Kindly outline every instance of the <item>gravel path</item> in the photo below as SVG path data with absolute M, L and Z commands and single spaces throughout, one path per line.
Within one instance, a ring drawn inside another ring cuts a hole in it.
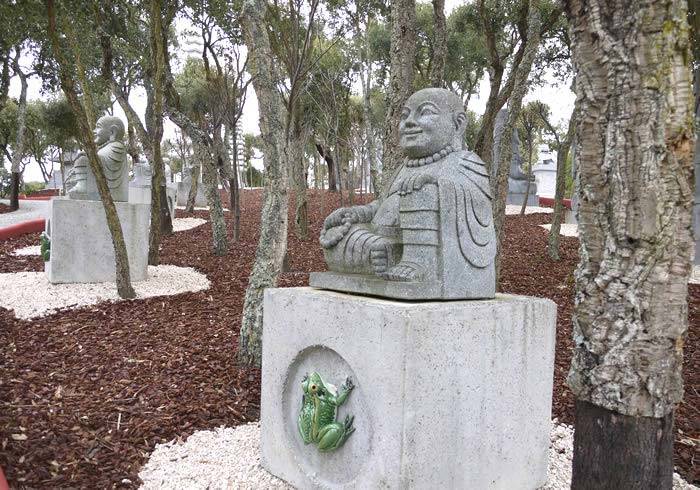
M 28 246 L 16 249 L 12 253 L 12 255 L 19 256 L 36 256 L 40 255 L 41 251 L 41 247 L 38 245 L 34 245 L 32 246 Z
M 565 236 L 574 237 L 578 237 L 578 225 L 576 224 L 562 223 L 560 226 L 560 235 Z M 551 224 L 547 224 L 543 225 L 539 225 L 543 228 L 549 231 L 551 228 Z
M 0 274 L 0 307 L 13 310 L 16 318 L 29 319 L 45 316 L 63 308 L 90 305 L 106 301 L 120 301 L 114 283 L 58 284 L 50 284 L 44 272 L 17 272 Z M 169 265 L 160 265 L 148 267 L 148 280 L 132 283 L 138 298 L 174 295 L 190 291 L 208 290 L 210 283 L 206 276 L 192 268 Z
M 524 214 L 543 213 L 553 213 L 553 208 L 535 206 L 527 206 Z M 521 205 L 506 205 L 506 215 L 520 215 Z
M 221 490 L 234 488 L 249 489 L 290 489 L 294 488 L 269 473 L 260 466 L 259 444 L 260 430 L 259 423 L 253 423 L 233 428 L 220 428 L 210 431 L 198 431 L 181 443 L 174 441 L 157 445 L 149 460 L 138 475 L 143 482 L 140 490 L 178 490 L 184 488 L 191 490 Z M 548 481 L 540 490 L 569 490 L 571 482 L 571 461 L 573 453 L 573 428 L 553 421 L 551 436 Z M 689 490 L 698 488 L 686 482 L 675 473 L 673 490 Z
M 195 218 L 187 217 L 185 218 L 176 218 L 172 220 L 173 228 L 173 232 L 179 232 L 195 228 L 204 224 L 208 221 L 200 218 Z
M 45 218 L 48 211 L 48 201 L 34 200 L 19 200 L 19 209 L 16 211 L 0 214 L 0 228 L 16 224 L 22 222 L 36 219 Z M 9 205 L 9 200 L 3 199 L 2 198 L 1 203 Z

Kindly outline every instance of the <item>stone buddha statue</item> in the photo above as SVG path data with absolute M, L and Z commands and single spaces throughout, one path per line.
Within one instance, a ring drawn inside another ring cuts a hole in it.
M 119 118 L 112 116 L 103 116 L 97 121 L 94 133 L 94 141 L 98 148 L 98 156 L 106 178 L 110 192 L 114 201 L 128 201 L 128 182 L 129 178 L 126 146 L 123 141 L 125 133 L 124 123 Z M 67 194 L 71 199 L 100 200 L 94 175 L 89 166 L 88 158 L 85 153 L 81 153 L 76 160 L 74 165 L 67 178 L 68 189 Z
M 484 162 L 474 153 L 463 149 L 463 135 L 467 118 L 460 97 L 446 89 L 429 88 L 413 93 L 404 106 L 399 127 L 400 145 L 406 158 L 389 182 L 382 198 L 367 205 L 344 208 L 333 211 L 325 221 L 319 238 L 330 273 L 312 273 L 310 281 L 311 286 L 342 291 L 404 299 L 449 299 L 492 298 L 495 294 L 494 258 L 496 251 L 489 178 Z

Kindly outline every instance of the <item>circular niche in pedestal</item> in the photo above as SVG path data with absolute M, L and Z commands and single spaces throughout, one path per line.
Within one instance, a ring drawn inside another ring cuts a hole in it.
M 301 351 L 289 366 L 283 394 L 283 407 L 288 441 L 295 459 L 305 474 L 312 480 L 322 484 L 351 484 L 371 456 L 372 425 L 366 405 L 365 396 L 367 389 L 357 377 L 348 363 L 335 351 L 323 346 L 312 346 Z M 354 416 L 354 431 L 341 447 L 329 452 L 320 452 L 314 443 L 305 444 L 298 429 L 298 419 L 302 403 L 302 381 L 304 376 L 316 371 L 326 383 L 334 384 L 339 391 L 348 376 L 355 387 L 349 395 L 345 403 L 339 407 L 336 416 L 336 421 L 342 424 L 347 415 Z

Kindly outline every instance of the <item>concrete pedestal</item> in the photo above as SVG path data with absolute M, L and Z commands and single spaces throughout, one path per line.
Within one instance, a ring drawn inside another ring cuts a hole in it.
M 114 250 L 103 206 L 101 201 L 76 200 L 61 197 L 50 200 L 46 230 L 51 240 L 51 248 L 50 261 L 45 263 L 45 270 L 51 283 L 87 283 L 112 282 L 116 280 Z M 132 282 L 147 279 L 148 240 L 150 221 L 150 205 L 115 202 L 126 244 Z
M 136 204 L 151 204 L 151 186 L 136 185 L 130 184 L 129 189 L 129 202 Z M 177 183 L 175 183 L 166 185 L 166 194 L 170 215 L 174 220 L 175 214 L 175 207 L 177 199 Z
M 267 470 L 299 488 L 534 489 L 546 482 L 554 360 L 556 305 L 548 299 L 503 295 L 491 300 L 435 302 L 401 302 L 305 288 L 268 289 L 265 293 L 261 420 L 262 464 Z M 339 410 L 336 419 L 342 422 L 347 415 L 353 415 L 356 430 L 342 447 L 330 453 L 320 453 L 314 444 L 305 445 L 298 431 L 297 420 L 302 401 L 301 381 L 306 373 L 315 372 L 338 387 L 349 376 L 356 386 Z
M 177 190 L 177 206 L 186 206 L 189 193 L 191 186 L 190 182 L 179 182 Z M 195 207 L 204 207 L 209 206 L 205 197 L 203 187 L 203 183 L 200 182 L 198 185 L 197 192 L 195 199 Z
M 524 192 L 510 192 L 509 190 L 506 200 L 506 204 L 522 206 L 522 204 L 526 197 Z M 538 206 L 539 204 L 538 198 L 536 192 L 536 186 L 532 184 L 530 193 L 527 196 L 527 202 L 526 206 Z

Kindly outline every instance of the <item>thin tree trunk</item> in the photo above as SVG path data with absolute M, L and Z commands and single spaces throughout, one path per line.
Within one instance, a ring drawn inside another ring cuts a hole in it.
M 118 295 L 122 298 L 127 299 L 134 298 L 136 295 L 131 284 L 128 256 L 120 221 L 97 153 L 97 149 L 92 137 L 92 129 L 89 123 L 89 112 L 81 104 L 74 84 L 74 75 L 68 71 L 69 64 L 62 51 L 56 26 L 56 14 L 54 0 L 47 0 L 48 33 L 52 48 L 53 54 L 58 64 L 60 84 L 75 115 L 79 128 L 78 137 L 87 154 L 90 167 L 95 177 L 99 194 L 104 207 L 107 223 L 112 239 L 115 256 L 116 282 Z
M 262 343 L 263 294 L 265 288 L 276 286 L 279 273 L 282 267 L 287 247 L 288 211 L 287 173 L 288 159 L 284 136 L 285 132 L 284 106 L 276 86 L 277 81 L 273 64 L 273 57 L 264 19 L 266 0 L 244 0 L 240 19 L 246 45 L 248 49 L 253 84 L 259 103 L 260 127 L 266 173 L 264 201 L 261 219 L 261 232 L 254 262 L 245 296 L 242 322 L 239 340 L 238 360 L 246 364 L 261 366 Z
M 360 32 L 359 21 L 359 11 L 356 26 L 356 36 L 362 36 L 364 41 L 364 45 L 360 51 L 361 57 L 361 67 L 359 72 L 362 88 L 363 114 L 365 134 L 367 142 L 367 156 L 371 178 L 374 186 L 376 196 L 379 197 L 381 185 L 376 159 L 376 147 L 372 120 L 371 99 L 372 63 L 368 55 L 370 48 L 369 29 L 365 29 L 364 33 Z M 368 19 L 367 25 L 369 25 Z
M 566 177 L 565 173 L 566 167 L 566 161 L 568 157 L 574 132 L 576 113 L 576 107 L 570 117 L 567 133 L 565 137 L 557 147 L 557 171 L 555 191 L 554 207 L 551 227 L 548 236 L 548 243 L 547 248 L 550 258 L 556 261 L 560 260 L 559 253 L 560 231 L 564 215 L 564 209 L 563 202 L 565 190 Z
M 188 213 L 193 213 L 195 208 L 196 198 L 199 191 L 199 184 L 201 164 L 203 158 L 207 158 L 201 154 L 202 150 L 198 142 L 196 147 L 194 140 L 192 144 L 193 146 L 194 159 L 195 164 L 191 167 L 190 172 L 191 180 L 185 212 Z
M 12 157 L 11 166 L 12 180 L 10 202 L 10 209 L 13 211 L 19 209 L 19 194 L 21 178 L 20 165 L 24 151 L 26 127 L 27 99 L 27 91 L 28 89 L 27 76 L 23 73 L 19 64 L 19 60 L 21 51 L 19 45 L 16 49 L 16 56 L 13 63 L 14 72 L 19 76 L 21 83 L 21 90 L 18 104 L 17 123 L 17 132 L 15 145 Z
M 385 119 L 382 159 L 382 181 L 390 182 L 392 176 L 401 164 L 402 156 L 399 144 L 398 128 L 400 120 L 400 115 L 404 104 L 413 91 L 414 71 L 414 63 L 416 44 L 416 23 L 415 0 L 391 0 L 391 42 L 390 75 L 387 97 L 387 111 Z
M 306 145 L 306 141 L 305 131 L 299 118 L 299 114 L 293 114 L 289 116 L 293 118 L 291 132 L 291 138 L 289 142 L 289 153 L 292 167 L 295 196 L 295 211 L 294 226 L 297 237 L 302 240 L 308 239 L 308 207 L 306 173 L 305 172 L 306 163 L 304 157 L 304 149 Z
M 240 194 L 241 190 L 239 184 L 238 148 L 237 146 L 238 138 L 238 131 L 235 127 L 231 129 L 233 153 L 231 158 L 232 170 L 231 178 L 229 179 L 230 199 L 230 211 L 233 215 L 233 240 L 237 242 L 240 238 Z
M 447 32 L 446 19 L 444 9 L 445 0 L 432 0 L 434 25 L 433 55 L 429 77 L 432 87 L 445 87 L 444 76 L 447 52 Z
M 528 164 L 527 181 L 526 190 L 521 209 L 519 214 L 522 216 L 525 215 L 526 208 L 528 203 L 529 193 L 531 186 L 533 172 L 532 157 L 533 136 L 531 136 L 527 143 L 528 153 L 527 166 Z
M 509 141 L 514 130 L 521 111 L 522 101 L 528 89 L 527 81 L 540 43 L 540 33 L 541 21 L 539 11 L 539 0 L 530 0 L 529 5 L 527 42 L 524 51 L 523 57 L 514 74 L 515 78 L 512 92 L 509 101 L 508 116 L 502 132 L 502 138 L 497 159 L 498 164 L 495 181 L 492 187 L 494 196 L 493 205 L 494 226 L 497 238 L 497 251 L 495 263 L 497 285 L 500 278 L 500 255 L 505 219 L 506 202 L 508 187 L 508 177 L 513 148 Z
M 222 157 L 219 149 L 212 155 L 204 148 L 200 146 L 200 154 L 202 157 L 202 182 L 209 209 L 212 230 L 213 250 L 215 255 L 220 256 L 226 255 L 228 251 L 227 231 L 218 186 L 218 181 L 219 183 L 216 161 Z M 221 149 L 221 143 L 215 136 L 214 148 Z
M 579 178 L 578 220 L 581 258 L 576 275 L 576 303 L 573 321 L 574 350 L 568 383 L 577 400 L 572 490 L 592 488 L 591 477 L 599 488 L 672 489 L 672 413 L 684 394 L 682 378 L 683 343 L 688 323 L 688 283 L 693 242 L 691 220 L 692 204 L 693 104 L 689 64 L 690 55 L 685 0 L 636 1 L 567 0 L 566 7 L 571 33 L 579 113 L 576 119 L 574 156 Z M 619 20 L 611 29 L 613 16 Z

